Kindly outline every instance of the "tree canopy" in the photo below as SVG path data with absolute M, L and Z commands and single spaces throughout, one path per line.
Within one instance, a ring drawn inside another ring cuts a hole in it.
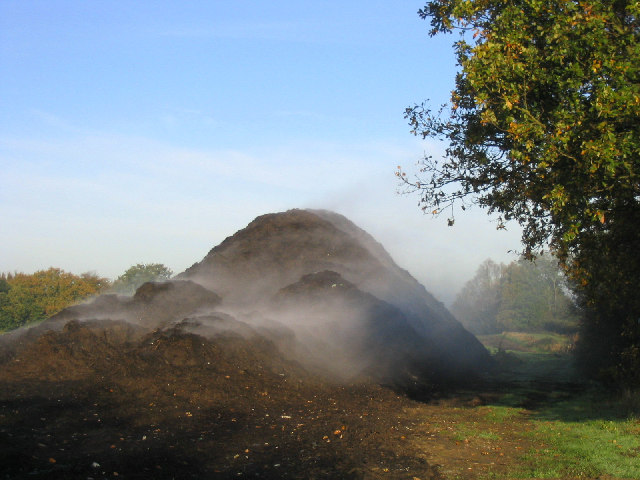
M 160 263 L 154 263 L 150 264 L 137 264 L 129 268 L 113 282 L 112 290 L 121 294 L 131 295 L 135 293 L 136 289 L 144 283 L 152 281 L 164 280 L 168 280 L 173 274 L 172 270 Z
M 53 267 L 46 270 L 38 271 L 32 274 L 19 273 L 11 274 L 1 274 L 0 279 L 0 331 L 9 330 L 40 321 L 58 312 L 64 308 L 102 291 L 109 286 L 109 281 L 92 273 L 77 275 Z
M 522 258 L 507 265 L 498 264 L 489 259 L 479 266 L 473 278 L 467 282 L 458 294 L 451 309 L 455 316 L 472 332 L 478 334 L 490 334 L 511 331 L 527 332 L 552 331 L 563 333 L 575 331 L 578 325 L 579 313 L 569 287 L 567 279 L 558 265 L 557 261 L 548 255 L 537 258 L 533 263 Z
M 456 206 L 463 208 L 475 203 L 499 215 L 502 221 L 515 220 L 523 227 L 524 254 L 532 258 L 539 250 L 550 249 L 564 264 L 579 288 L 585 305 L 595 312 L 589 326 L 607 325 L 608 347 L 601 351 L 605 363 L 614 364 L 631 354 L 637 367 L 625 375 L 640 384 L 640 302 L 634 292 L 640 287 L 640 228 L 640 22 L 640 1 L 620 0 L 439 0 L 428 2 L 418 15 L 431 21 L 431 36 L 459 31 L 454 47 L 459 67 L 450 103 L 434 112 L 427 103 L 408 108 L 405 113 L 415 135 L 442 139 L 446 145 L 444 158 L 425 157 L 421 171 L 413 179 L 400 169 L 396 172 L 410 190 L 418 190 L 424 210 L 436 214 L 447 212 L 452 225 Z M 596 338 L 605 331 L 597 328 Z
M 500 309 L 501 289 L 505 265 L 495 263 L 492 259 L 487 259 L 477 269 L 473 278 L 466 282 L 462 289 L 457 295 L 451 308 L 452 312 L 463 325 L 474 334 L 490 334 L 502 331 L 497 322 L 497 315 Z
M 32 274 L 18 273 L 0 273 L 0 332 L 39 322 L 55 314 L 65 308 L 89 297 L 109 290 L 124 294 L 133 294 L 137 288 L 145 282 L 170 279 L 172 271 L 163 264 L 138 264 L 131 267 L 113 282 L 94 273 L 73 274 L 58 268 L 38 271 Z

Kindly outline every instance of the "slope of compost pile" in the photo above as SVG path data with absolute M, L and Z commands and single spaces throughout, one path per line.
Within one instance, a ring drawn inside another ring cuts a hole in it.
M 464 329 L 448 310 L 406 271 L 398 267 L 383 247 L 368 234 L 344 217 L 332 212 L 312 210 L 291 210 L 281 213 L 263 215 L 210 251 L 202 261 L 187 269 L 177 278 L 193 280 L 221 296 L 224 308 L 237 312 L 259 311 L 261 315 L 280 321 L 286 316 L 285 324 L 294 330 L 300 341 L 306 341 L 309 305 L 305 298 L 290 303 L 286 313 L 281 308 L 274 319 L 270 311 L 274 298 L 281 290 L 301 281 L 305 275 L 328 271 L 337 274 L 361 293 L 364 304 L 376 301 L 383 311 L 390 305 L 396 309 L 389 322 L 397 335 L 418 339 L 419 349 L 414 349 L 415 342 L 408 342 L 398 353 L 421 359 L 425 372 L 430 371 L 429 380 L 466 379 L 488 368 L 489 356 L 486 350 L 474 336 Z M 336 338 L 330 327 L 339 323 L 354 327 L 346 340 L 361 342 L 363 336 L 372 338 L 372 332 L 357 325 L 370 323 L 360 315 L 345 315 L 341 308 L 331 308 L 330 290 L 319 288 L 311 305 L 318 312 L 312 322 L 316 331 L 325 326 L 329 336 Z M 386 342 L 387 338 L 378 338 L 374 344 Z M 387 312 L 379 312 L 383 318 Z
M 424 394 L 447 382 L 468 380 L 490 366 L 488 353 L 419 283 L 397 265 L 374 239 L 343 217 L 329 212 L 295 210 L 261 217 L 219 245 L 202 260 L 170 282 L 144 284 L 129 298 L 109 294 L 64 310 L 38 326 L 0 336 L 0 478 L 414 478 L 439 478 L 437 470 L 428 464 L 424 453 L 405 440 L 413 425 L 404 413 L 414 405 L 405 393 Z

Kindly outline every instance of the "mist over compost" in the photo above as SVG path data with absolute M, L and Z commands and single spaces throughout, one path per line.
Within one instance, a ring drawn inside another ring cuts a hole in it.
M 78 409 L 100 410 L 103 441 L 115 442 L 111 451 L 81 439 L 94 430 L 82 423 L 64 431 L 78 430 L 49 464 L 45 454 L 55 452 L 46 427 L 31 427 L 22 440 L 31 458 L 26 464 L 9 461 L 10 478 L 71 478 L 93 473 L 89 456 L 101 455 L 111 471 L 170 478 L 170 473 L 156 469 L 157 458 L 175 458 L 171 473 L 189 456 L 195 476 L 206 474 L 213 478 L 228 478 L 234 472 L 253 473 L 262 478 L 283 478 L 275 465 L 287 457 L 290 478 L 305 478 L 310 468 L 344 477 L 344 468 L 362 468 L 362 451 L 343 442 L 343 448 L 318 444 L 316 436 L 321 429 L 334 428 L 336 441 L 350 438 L 364 446 L 367 428 L 380 429 L 381 415 L 370 419 L 361 412 L 387 406 L 372 407 L 375 398 L 402 403 L 396 392 L 423 394 L 445 383 L 468 381 L 489 368 L 489 353 L 409 273 L 398 267 L 379 243 L 341 215 L 325 211 L 295 210 L 261 216 L 214 248 L 200 261 L 170 281 L 143 284 L 132 297 L 103 295 L 88 303 L 67 308 L 38 326 L 0 337 L 0 388 L 3 407 L 25 412 L 36 407 L 57 410 L 66 418 Z M 176 427 L 186 439 L 194 435 L 217 452 L 195 462 L 184 445 L 179 448 L 171 436 Z M 263 448 L 257 459 L 234 452 L 240 444 L 271 446 L 276 428 L 278 443 L 296 452 Z M 105 438 L 127 439 L 132 430 L 149 444 L 133 443 L 126 462 L 118 441 Z M 424 462 L 410 466 L 427 479 L 437 474 Z M 339 397 L 344 408 L 333 410 Z M 153 444 L 156 454 L 143 449 Z M 140 454 L 149 464 L 134 460 Z
M 230 312 L 250 312 L 255 322 L 261 318 L 275 321 L 292 330 L 299 347 L 311 348 L 313 353 L 297 359 L 305 362 L 315 358 L 315 367 L 322 366 L 322 358 L 326 358 L 328 372 L 336 372 L 336 355 L 345 361 L 338 369 L 344 374 L 348 371 L 402 384 L 409 380 L 464 377 L 486 369 L 489 360 L 486 349 L 458 323 L 443 305 L 430 294 L 406 271 L 400 268 L 378 242 L 343 216 L 328 211 L 308 210 L 291 210 L 286 212 L 261 216 L 211 250 L 203 259 L 178 276 L 198 283 L 220 295 L 223 308 Z

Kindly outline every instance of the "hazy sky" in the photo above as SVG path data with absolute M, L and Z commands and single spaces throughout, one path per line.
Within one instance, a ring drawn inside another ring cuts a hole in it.
M 518 249 L 519 230 L 499 231 L 482 210 L 457 215 L 455 227 L 446 227 L 446 219 L 421 214 L 417 196 L 397 195 L 396 165 L 412 173 L 424 152 L 437 153 L 441 146 L 411 137 L 403 109 L 429 98 L 435 106 L 448 99 L 456 69 L 451 47 L 454 37 L 428 38 L 428 24 L 417 16 L 420 1 L 189 1 L 62 1 L 2 0 L 0 8 L 0 271 L 33 271 L 54 266 L 75 273 L 91 271 L 114 279 L 135 263 L 164 263 L 177 273 L 201 259 L 214 246 L 261 214 L 299 207 L 326 208 L 342 213 L 380 240 L 400 266 L 408 270 L 440 299 L 448 303 L 484 258 L 510 262 L 509 249 Z

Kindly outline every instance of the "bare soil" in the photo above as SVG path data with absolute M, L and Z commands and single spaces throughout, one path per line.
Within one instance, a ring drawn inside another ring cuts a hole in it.
M 410 479 L 471 478 L 500 472 L 519 461 L 522 452 L 535 448 L 523 433 L 530 427 L 526 413 L 503 424 L 499 433 L 478 408 L 504 392 L 504 384 L 488 386 L 471 385 L 470 376 L 484 372 L 492 363 L 488 352 L 415 279 L 397 266 L 378 242 L 344 218 L 329 212 L 294 211 L 263 216 L 217 246 L 206 257 L 168 284 L 144 284 L 131 299 L 106 294 L 87 304 L 71 306 L 27 333 L 0 335 L 0 479 L 227 479 L 231 478 L 350 479 Z M 293 300 L 297 316 L 325 313 L 318 321 L 327 334 L 319 345 L 328 348 L 333 360 L 367 358 L 368 364 L 347 382 L 330 381 L 304 357 L 293 331 L 260 323 L 248 324 L 216 309 L 221 303 L 253 309 L 265 301 L 274 311 Z M 357 329 L 339 314 L 345 304 L 367 314 Z M 465 435 L 451 423 L 475 421 L 482 435 Z M 470 393 L 456 392 L 436 382 L 451 381 L 454 371 Z M 330 314 L 325 310 L 339 300 L 340 308 Z M 528 407 L 545 399 L 544 390 Z
M 344 386 L 308 374 L 301 366 L 284 358 L 271 342 L 260 336 L 250 339 L 226 332 L 209 339 L 177 328 L 144 334 L 132 341 L 121 340 L 130 336 L 129 325 L 69 322 L 62 331 L 47 333 L 34 342 L 26 342 L 5 361 L 0 372 L 0 479 L 99 479 L 268 478 L 411 479 L 474 478 L 501 473 L 516 464 L 524 453 L 546 446 L 531 444 L 529 410 L 501 424 L 486 421 L 492 407 L 478 407 L 492 402 L 503 393 L 493 389 L 449 393 L 436 389 L 411 396 L 365 380 Z M 455 423 L 476 424 L 475 432 L 465 437 Z M 544 390 L 529 405 L 546 400 Z
M 71 322 L 61 332 L 49 332 L 34 343 L 26 346 L 3 365 L 0 375 L 0 478 L 259 478 L 440 478 L 436 470 L 409 440 L 414 426 L 406 412 L 416 404 L 391 390 L 369 383 L 346 385 L 331 384 L 307 374 L 299 366 L 284 359 L 271 343 L 257 336 L 252 342 L 238 335 L 226 334 L 210 339 L 176 330 L 148 335 L 133 343 L 119 343 L 103 329 Z

